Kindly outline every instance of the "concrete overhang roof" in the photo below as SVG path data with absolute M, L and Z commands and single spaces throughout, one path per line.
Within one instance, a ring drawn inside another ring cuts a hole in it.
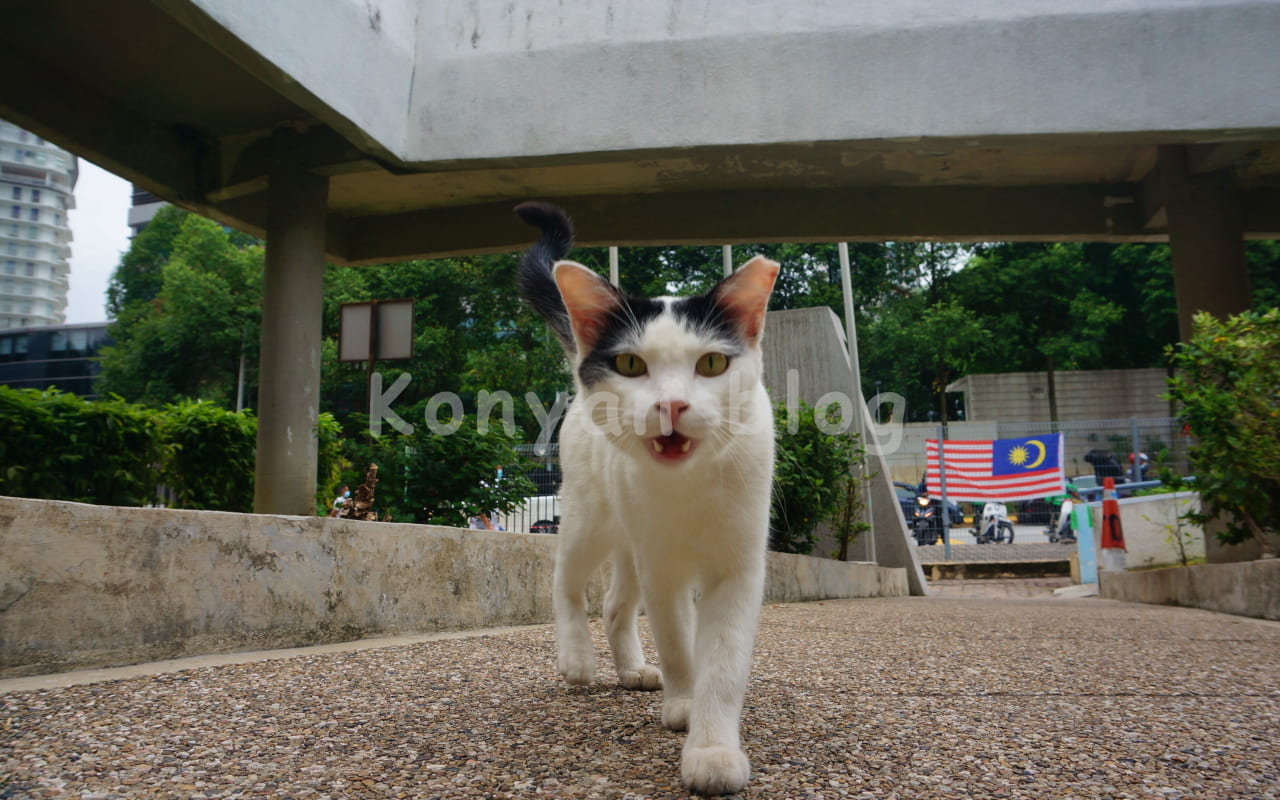
M 1016 0 L 837 2 L 531 0 L 521 6 L 463 0 L 43 0 L 6 9 L 0 32 L 0 114 L 170 200 L 261 236 L 274 131 L 284 126 L 302 132 L 295 157 L 330 180 L 327 250 L 333 261 L 355 263 L 518 248 L 531 238 L 509 209 L 524 198 L 557 200 L 576 217 L 582 244 L 648 244 L 911 239 L 974 240 L 1042 239 L 1157 240 L 1165 236 L 1159 153 L 1180 146 L 1192 173 L 1230 170 L 1239 189 L 1246 236 L 1280 238 L 1280 2 L 1270 0 Z

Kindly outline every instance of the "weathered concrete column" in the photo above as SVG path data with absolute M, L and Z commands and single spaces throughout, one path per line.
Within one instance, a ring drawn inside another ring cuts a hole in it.
M 291 129 L 279 129 L 274 135 L 274 162 L 269 181 L 258 407 L 257 451 L 254 511 L 262 513 L 314 516 L 314 498 L 317 467 L 316 426 L 319 408 L 324 248 L 328 187 L 327 178 L 305 172 L 297 158 L 301 135 Z
M 1159 149 L 1159 168 L 1162 175 L 1181 339 L 1190 339 L 1192 315 L 1201 310 L 1224 317 L 1252 308 L 1252 297 L 1244 251 L 1242 218 L 1239 192 L 1233 176 L 1227 169 L 1195 174 L 1190 167 L 1187 147 L 1166 146 Z

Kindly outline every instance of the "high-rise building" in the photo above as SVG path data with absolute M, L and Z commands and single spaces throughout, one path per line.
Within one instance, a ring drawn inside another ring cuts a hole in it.
M 132 192 L 132 203 L 128 213 L 128 224 L 132 236 L 137 236 L 146 226 L 160 209 L 168 204 L 156 195 L 133 183 Z
M 69 263 L 71 235 L 67 211 L 75 207 L 73 191 L 78 174 L 78 162 L 74 155 L 11 123 L 0 119 L 0 329 L 59 324 L 65 320 L 70 267 Z

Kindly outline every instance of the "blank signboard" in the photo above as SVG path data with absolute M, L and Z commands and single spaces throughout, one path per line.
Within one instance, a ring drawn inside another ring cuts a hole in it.
M 369 359 L 372 330 L 371 317 L 376 313 L 376 330 L 377 351 L 373 358 L 380 360 L 409 359 L 413 354 L 413 324 L 415 300 L 403 299 L 342 304 L 341 308 L 339 354 L 340 361 L 364 361 Z

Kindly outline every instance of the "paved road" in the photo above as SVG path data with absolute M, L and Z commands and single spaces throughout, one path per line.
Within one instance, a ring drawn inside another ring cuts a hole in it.
M 959 800 L 964 797 L 1033 800 L 1280 800 L 1280 625 L 1181 608 L 1133 605 L 1095 599 L 1054 600 L 1044 581 L 944 582 L 935 597 L 769 605 L 763 611 L 743 723 L 743 741 L 754 775 L 741 799 Z M 570 689 L 555 678 L 554 633 L 548 625 L 347 651 L 298 651 L 286 658 L 131 678 L 96 677 L 91 684 L 23 691 L 0 681 L 0 797 L 125 798 L 378 798 L 684 798 L 676 767 L 684 737 L 659 725 L 659 696 L 620 690 L 602 648 L 595 685 Z

